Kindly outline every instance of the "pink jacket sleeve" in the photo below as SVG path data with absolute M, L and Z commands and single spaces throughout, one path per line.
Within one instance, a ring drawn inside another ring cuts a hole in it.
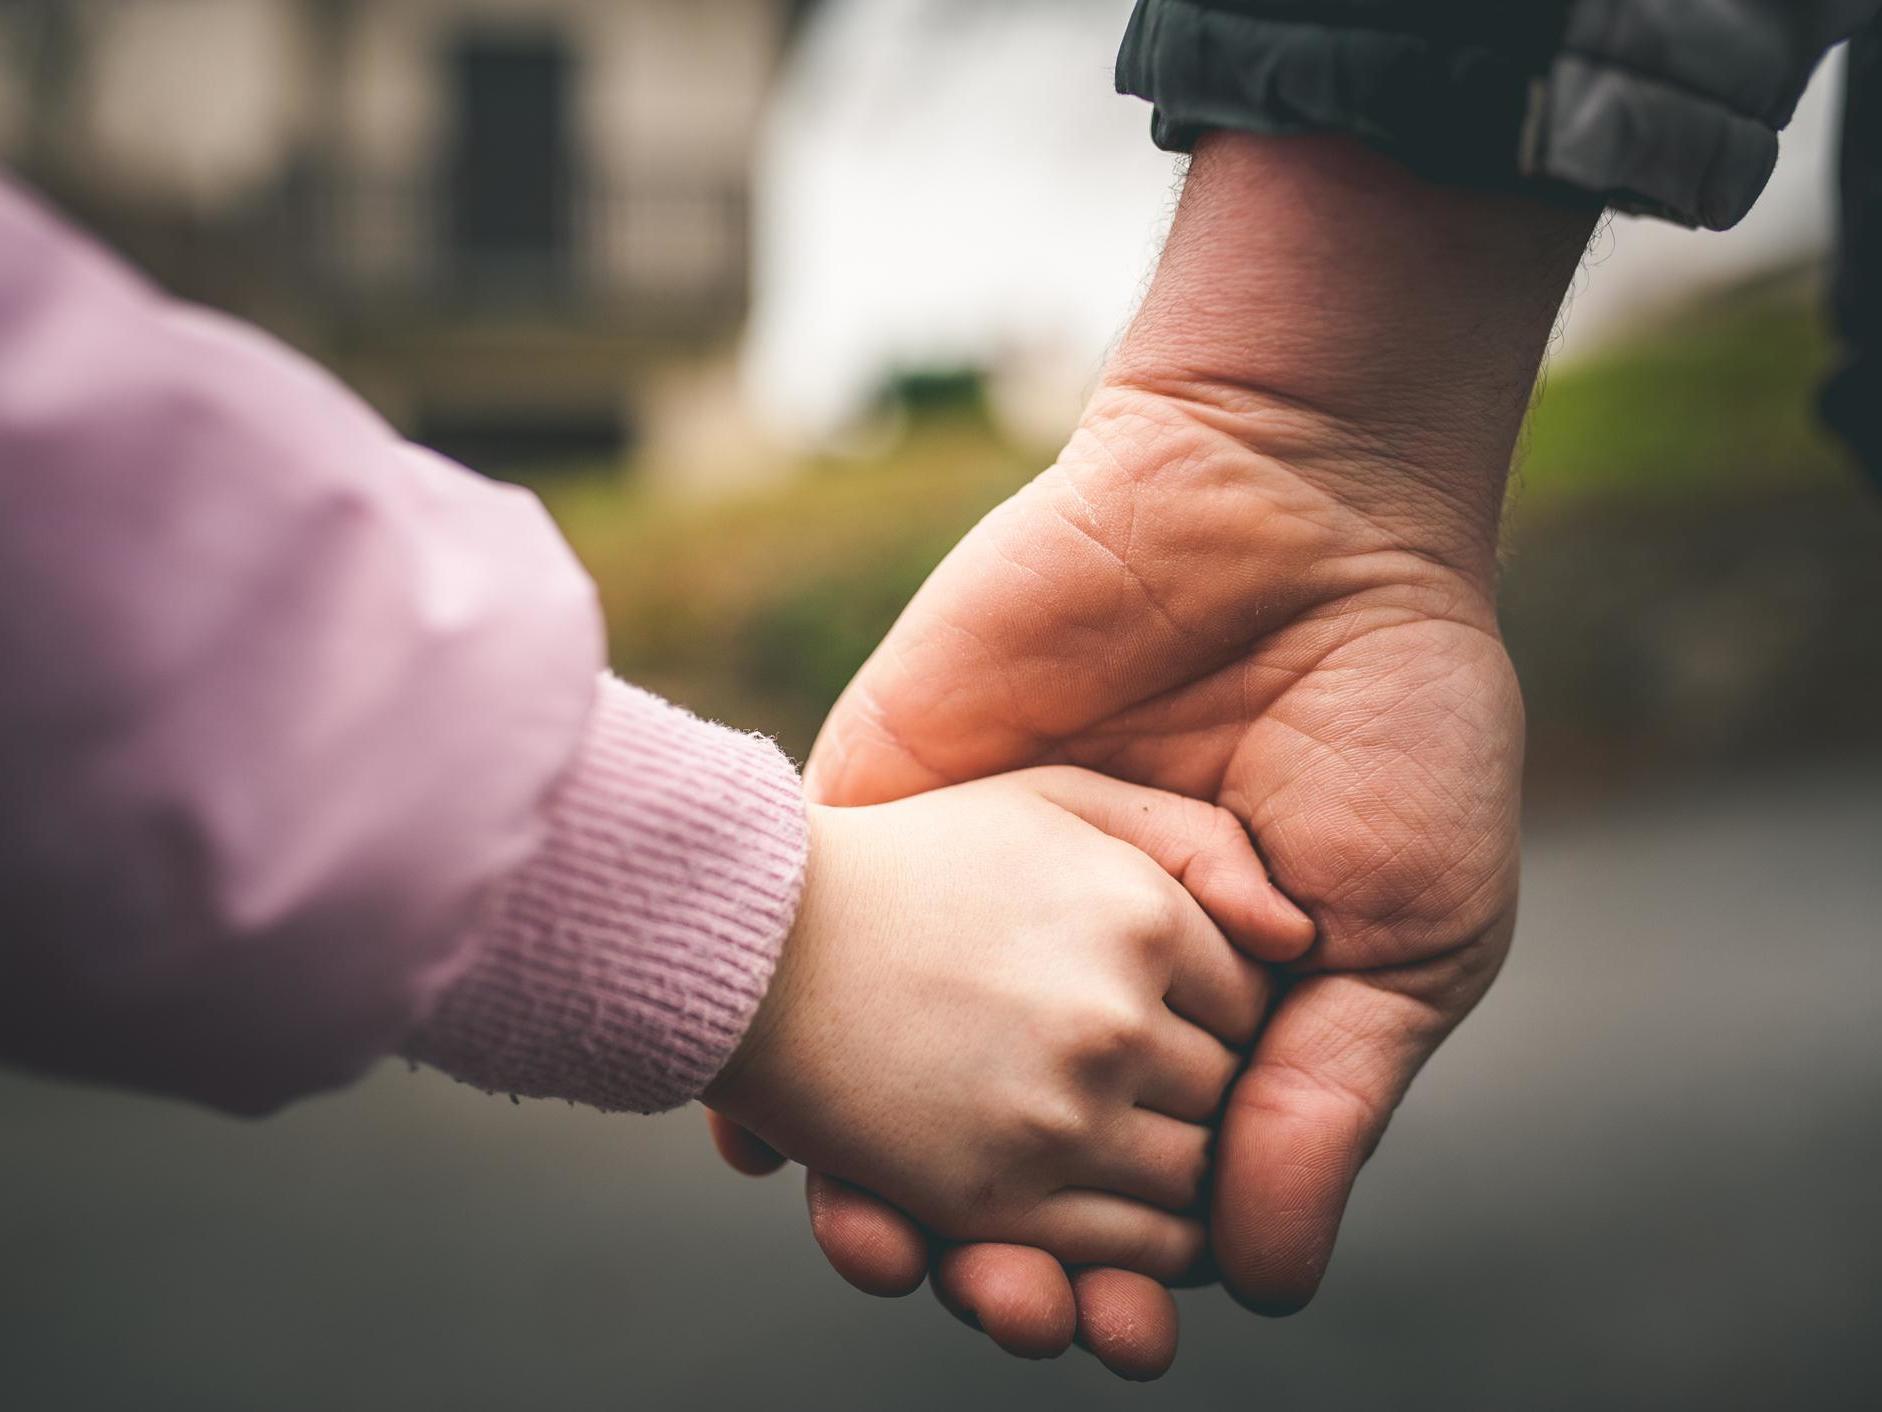
M 709 726 L 601 676 L 602 630 L 592 587 L 536 501 L 405 444 L 339 385 L 254 330 L 166 299 L 0 180 L 0 1060 L 260 1112 L 349 1079 L 400 1045 L 484 1086 L 645 1110 L 685 1102 L 716 1072 L 743 1033 L 795 911 L 805 844 L 795 773 L 770 744 Z

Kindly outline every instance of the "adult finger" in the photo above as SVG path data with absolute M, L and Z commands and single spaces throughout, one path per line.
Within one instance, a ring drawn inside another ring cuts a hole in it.
M 715 1111 L 708 1108 L 706 1116 L 709 1132 L 719 1156 L 737 1172 L 750 1177 L 766 1177 L 783 1167 L 787 1159 L 745 1128 Z
M 1004 1351 L 1029 1360 L 1059 1357 L 1072 1346 L 1079 1315 L 1071 1280 L 1061 1265 L 1045 1252 L 1030 1247 L 989 1243 L 945 1247 L 935 1258 L 932 1284 L 938 1299 L 955 1317 L 987 1334 Z
M 842 1180 L 813 1172 L 807 1176 L 806 1195 L 814 1238 L 837 1273 L 857 1288 L 878 1297 L 902 1297 L 918 1289 L 929 1271 L 929 1250 L 926 1236 L 907 1216 L 871 1194 Z
M 1174 1362 L 1178 1344 L 1178 1311 L 1170 1291 L 1156 1281 L 1127 1271 L 1090 1267 L 1073 1273 L 1071 1282 L 1076 1304 L 1077 1342 L 1117 1376 L 1133 1381 L 1153 1381 L 1167 1372 Z
M 1117 1376 L 1134 1381 L 1154 1380 L 1170 1368 L 1177 1350 L 1178 1319 L 1174 1300 L 1163 1285 L 1145 1276 L 1115 1269 L 1087 1268 L 1070 1273 L 1041 1251 L 1023 1246 L 984 1244 L 951 1247 L 937 1258 L 933 1282 L 938 1299 L 956 1318 L 987 1333 L 1001 1348 L 1025 1358 L 1051 1357 L 1062 1351 L 1069 1327 L 1076 1328 L 1076 1341 Z
M 1324 1276 L 1355 1179 L 1416 1072 L 1458 1017 L 1357 974 L 1304 979 L 1283 998 L 1262 1037 L 1249 1068 L 1231 1093 L 1216 1151 L 1216 1183 L 1212 1204 L 1212 1245 L 1225 1283 L 1238 1300 L 1260 1313 L 1279 1316 L 1295 1313 L 1312 1300 Z
M 1023 772 L 1041 795 L 1151 857 L 1185 887 L 1231 941 L 1256 960 L 1278 964 L 1298 960 L 1311 947 L 1315 933 L 1313 921 L 1273 885 L 1244 825 L 1232 814 L 1216 805 L 1068 767 L 1043 767 Z

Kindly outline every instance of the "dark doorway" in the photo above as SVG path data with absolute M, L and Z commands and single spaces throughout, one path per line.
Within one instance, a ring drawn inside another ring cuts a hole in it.
M 455 54 L 457 141 L 452 174 L 452 233 L 459 277 L 473 294 L 500 293 L 507 289 L 533 295 L 566 277 L 569 239 L 571 159 L 569 128 L 571 60 L 565 48 L 551 38 L 478 38 L 460 43 Z

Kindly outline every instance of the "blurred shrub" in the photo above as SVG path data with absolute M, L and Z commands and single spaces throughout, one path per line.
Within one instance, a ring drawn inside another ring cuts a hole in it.
M 992 427 L 988 383 L 982 371 L 970 367 L 905 371 L 890 378 L 877 400 L 882 408 L 919 428 L 939 423 L 944 425 Z
M 1516 512 L 1545 511 L 1605 500 L 1627 504 L 1708 502 L 1748 491 L 1843 483 L 1847 470 L 1842 450 L 1818 424 L 1815 400 L 1833 355 L 1814 293 L 1789 282 L 1728 293 L 1695 306 L 1682 318 L 1594 358 L 1551 374 L 1527 430 L 1517 472 Z
M 1882 744 L 1882 720 L 1870 707 L 1882 685 L 1882 634 L 1873 627 L 1875 606 L 1882 603 L 1882 505 L 1816 419 L 1816 398 L 1833 353 L 1813 296 L 1793 281 L 1778 281 L 1709 302 L 1669 326 L 1554 377 L 1530 425 L 1507 536 L 1502 620 L 1529 704 L 1531 788 L 1552 795 L 1600 792 L 1647 777 L 1670 779 L 1756 768 L 1770 759 L 1839 753 Z

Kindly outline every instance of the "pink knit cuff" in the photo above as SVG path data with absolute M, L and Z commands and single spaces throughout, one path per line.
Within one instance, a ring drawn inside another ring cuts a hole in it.
M 610 1111 L 655 1112 L 679 1106 L 698 1096 L 736 1050 L 763 996 L 800 901 L 807 850 L 805 810 L 797 772 L 772 742 L 707 723 L 613 678 L 604 680 L 580 753 L 548 806 L 548 836 L 536 855 L 500 885 L 485 907 L 470 968 L 445 991 L 405 1052 L 487 1091 L 572 1100 Z

